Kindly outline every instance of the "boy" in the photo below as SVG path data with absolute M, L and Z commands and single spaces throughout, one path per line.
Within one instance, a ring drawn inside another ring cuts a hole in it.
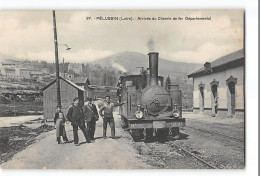
M 68 141 L 68 139 L 66 135 L 65 126 L 65 120 L 66 120 L 62 111 L 61 112 L 61 108 L 59 105 L 57 108 L 57 113 L 56 111 L 54 119 L 54 123 L 56 126 L 56 135 L 58 144 L 62 143 L 61 142 L 60 136 L 64 137 L 63 138 L 63 140 L 66 144 Z

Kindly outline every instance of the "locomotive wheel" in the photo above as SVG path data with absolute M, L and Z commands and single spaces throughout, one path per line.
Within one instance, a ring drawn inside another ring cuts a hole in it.
M 144 137 L 143 134 L 143 129 L 134 129 L 133 131 L 132 129 L 132 134 L 131 134 L 133 138 L 134 141 L 137 142 L 142 141 L 140 140 Z
M 146 129 L 146 133 L 145 140 L 147 142 L 151 142 L 153 138 L 153 129 Z
M 121 124 L 122 128 L 128 128 L 128 122 L 126 118 L 124 118 L 121 114 L 121 119 L 120 117 L 121 121 Z
M 169 129 L 157 129 L 156 136 L 157 140 L 161 142 L 166 142 L 168 139 Z
M 174 127 L 176 128 L 172 128 L 172 135 L 171 135 L 176 141 L 176 139 L 180 139 L 179 132 L 179 127 Z
M 179 127 L 174 127 L 176 128 L 172 128 L 172 136 L 174 137 L 178 135 L 179 135 Z

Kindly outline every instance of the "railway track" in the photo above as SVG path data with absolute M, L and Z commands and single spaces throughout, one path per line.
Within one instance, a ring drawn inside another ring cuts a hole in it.
M 202 165 L 206 166 L 207 169 L 219 169 L 219 168 L 206 161 L 200 157 L 185 149 L 178 145 L 174 144 L 171 142 L 167 143 L 166 143 L 169 148 L 172 149 L 174 148 L 178 150 L 175 151 L 181 151 L 187 155 L 183 157 L 189 156 L 190 157 L 191 157 L 202 164 Z M 152 154 L 164 167 L 164 168 L 168 169 L 172 169 L 172 167 L 170 163 L 165 159 L 163 159 L 167 153 L 168 152 L 160 151 L 162 152 L 157 152 L 153 151 L 153 150 L 149 145 L 149 143 L 145 143 L 146 147 L 149 148 L 149 149 Z
M 187 128 L 202 132 L 207 134 L 211 134 L 223 137 L 229 139 L 239 142 L 244 142 L 244 139 L 243 138 L 233 137 L 235 136 L 230 136 L 216 132 L 210 131 L 203 129 L 196 128 L 194 127 L 186 126 L 185 129 L 187 129 Z
M 164 167 L 162 168 L 167 169 L 171 169 L 171 167 L 167 161 L 160 156 L 160 155 L 153 151 L 153 149 L 151 147 L 150 148 L 146 142 L 145 145 L 150 151 L 151 154 L 152 152 L 152 154 L 156 159 L 156 160 L 160 162 L 162 166 L 163 164 Z
M 221 133 L 210 131 L 204 129 L 200 129 L 193 127 L 186 126 L 184 130 L 188 130 L 184 132 L 187 134 L 191 133 L 194 134 L 200 138 L 200 137 L 211 141 L 217 145 L 222 145 L 222 146 L 227 148 L 227 150 L 229 150 L 231 146 L 233 149 L 233 151 L 236 151 L 242 155 L 243 155 L 245 146 L 244 140 L 245 139 L 232 136 L 226 135 Z M 225 168 L 225 160 L 221 159 L 216 159 L 218 168 Z M 224 161 L 224 163 L 221 162 Z M 190 133 L 187 133 L 188 132 Z
M 179 149 L 184 152 L 188 155 L 195 158 L 202 163 L 211 169 L 219 169 L 219 168 L 206 161 L 200 157 L 194 154 L 178 145 L 170 143 L 169 145 L 173 147 L 174 145 L 174 147 Z
M 190 133 L 195 133 L 199 134 L 199 136 L 212 141 L 215 142 L 217 141 L 221 143 L 226 145 L 227 146 L 232 146 L 236 148 L 238 150 L 244 150 L 244 140 L 243 138 L 233 137 L 235 136 L 230 136 L 216 132 L 211 131 L 203 129 L 196 128 L 194 127 L 186 126 L 185 128 L 186 132 L 185 133 L 189 132 Z M 188 131 L 189 130 L 191 131 Z
M 205 159 L 203 155 L 195 153 L 195 152 L 185 148 L 174 141 L 168 141 L 170 142 L 161 143 L 153 140 L 149 143 L 143 142 L 137 143 L 137 144 L 147 148 L 149 152 L 148 156 L 152 156 L 154 158 L 151 160 L 158 162 L 155 165 L 165 169 L 170 169 L 181 168 L 184 166 L 187 168 L 191 168 L 196 169 L 194 168 L 207 169 L 223 169 L 225 162 L 225 160 L 223 164 L 222 159 L 214 161 L 206 157 Z M 204 129 L 200 129 L 193 127 L 189 127 L 185 127 L 186 132 L 195 133 L 199 134 L 199 136 L 214 142 L 218 141 L 227 146 L 231 145 L 240 150 L 244 150 L 244 139 L 233 136 L 226 135 L 221 133 L 210 131 Z M 179 164 L 179 167 L 176 167 L 175 162 L 184 163 L 183 166 Z
M 148 156 L 152 156 L 153 158 L 152 160 L 157 162 L 156 166 L 166 169 L 172 169 L 177 168 L 174 162 L 180 162 L 184 163 L 183 166 L 179 164 L 180 168 L 186 166 L 187 168 L 214 169 L 222 169 L 222 165 L 226 165 L 220 161 L 223 161 L 219 159 L 216 163 L 210 159 L 206 159 L 201 155 L 187 149 L 173 141 L 171 141 L 164 143 L 158 143 L 153 140 L 149 143 L 143 142 L 135 143 L 147 148 L 149 152 Z M 199 129 L 194 127 L 190 127 L 186 126 L 185 128 L 186 132 L 197 133 L 201 137 L 214 141 L 219 141 L 227 146 L 233 145 L 239 149 L 244 149 L 244 139 L 233 136 L 226 135 L 221 133 L 210 131 L 203 129 Z M 160 146 L 164 146 L 161 148 L 160 150 Z M 172 152 L 174 154 L 168 154 Z M 166 148 L 164 151 L 164 147 Z
M 139 143 L 141 146 L 138 147 L 142 148 L 142 144 L 149 150 L 150 156 L 153 156 L 160 166 L 161 167 L 165 169 L 171 169 L 175 168 L 173 166 L 169 159 L 168 160 L 166 159 L 167 155 L 167 151 L 162 150 L 158 151 L 155 151 L 153 147 L 153 145 L 158 145 L 156 146 L 162 145 L 164 144 L 168 146 L 169 150 L 175 151 L 176 152 L 180 154 L 184 158 L 190 157 L 192 159 L 188 160 L 194 163 L 197 162 L 198 162 L 202 165 L 202 169 L 220 169 L 209 162 L 205 160 L 199 156 L 178 145 L 173 142 L 160 143 L 154 142 L 149 143 L 143 142 L 136 142 L 137 145 Z M 129 132 L 128 134 L 130 136 L 131 136 Z M 176 160 L 174 159 L 174 157 L 172 161 Z

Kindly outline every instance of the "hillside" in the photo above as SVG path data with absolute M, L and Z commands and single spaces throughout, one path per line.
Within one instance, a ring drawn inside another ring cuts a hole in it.
M 135 73 L 135 74 L 140 72 L 140 68 L 136 68 L 138 67 L 142 67 L 147 68 L 148 66 L 148 56 L 144 54 L 135 52 L 123 52 L 121 53 L 120 53 L 109 56 L 97 61 L 90 62 L 90 64 L 100 64 L 101 66 L 105 66 L 109 67 L 110 66 L 122 71 L 123 72 Z M 189 73 L 202 66 L 202 64 L 198 64 L 181 62 L 170 61 L 163 58 L 159 58 L 159 75 L 164 76 L 170 75 L 171 76 L 185 76 Z M 17 58 L 4 55 L 0 53 L 0 61 L 4 61 L 5 63 L 14 64 L 25 63 L 29 61 L 23 60 L 21 60 Z M 41 63 L 35 62 L 30 62 L 30 60 L 28 64 L 30 64 L 30 63 L 36 67 Z M 52 73 L 54 68 L 50 69 Z M 48 63 L 45 63 L 45 67 L 46 65 Z
M 138 73 L 140 69 L 136 67 L 142 67 L 147 68 L 148 66 L 148 56 L 140 53 L 134 52 L 122 52 L 124 53 L 120 53 L 112 55 L 100 60 L 91 63 L 97 63 L 103 66 L 111 66 L 120 70 L 124 72 L 134 73 Z M 179 76 L 184 76 L 189 73 L 202 66 L 201 64 L 188 63 L 182 62 L 169 61 L 160 57 L 160 54 L 159 56 L 159 75 L 166 76 L 166 75 Z
M 110 86 L 116 86 L 119 76 L 123 75 L 123 72 L 127 72 L 131 74 L 139 74 L 141 69 L 140 67 L 144 67 L 145 70 L 148 66 L 148 57 L 147 55 L 135 52 L 124 52 L 115 54 L 94 62 L 86 63 L 82 65 L 82 74 L 77 76 L 89 77 L 91 84 L 97 85 Z M 193 90 L 192 79 L 188 79 L 186 75 L 189 73 L 202 66 L 201 64 L 188 63 L 171 61 L 161 58 L 159 58 L 159 75 L 165 77 L 169 75 L 170 77 L 171 83 L 178 84 L 183 93 L 183 106 L 186 110 L 192 107 L 192 92 Z M 33 61 L 17 59 L 17 58 L 5 56 L 0 54 L 0 59 L 6 63 L 31 67 L 35 69 L 49 68 L 51 74 L 55 72 L 55 64 L 42 61 L 38 62 L 37 60 Z M 29 90 L 36 90 L 37 87 L 41 87 L 38 82 L 24 82 L 21 80 L 16 84 L 12 81 L 8 80 L 3 77 L 1 81 L 3 82 L 0 87 L 2 93 L 5 88 L 8 93 L 7 87 L 13 88 L 20 91 L 25 91 L 29 88 L 27 84 L 33 87 Z M 68 66 L 69 62 L 64 64 L 66 65 L 60 64 L 60 70 L 64 69 L 67 74 L 68 70 Z M 23 88 L 22 85 L 26 84 L 26 88 Z

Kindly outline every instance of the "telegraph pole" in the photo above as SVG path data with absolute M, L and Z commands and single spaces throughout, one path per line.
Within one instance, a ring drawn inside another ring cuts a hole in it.
M 64 60 L 64 56 L 63 58 L 63 76 L 65 79 L 65 69 Z
M 53 10 L 53 22 L 54 36 L 55 52 L 55 57 L 56 73 L 56 79 L 57 95 L 57 106 L 61 107 L 61 102 L 60 87 L 60 83 L 59 70 L 59 66 L 58 51 L 58 45 L 57 36 L 56 23 L 55 10 Z

